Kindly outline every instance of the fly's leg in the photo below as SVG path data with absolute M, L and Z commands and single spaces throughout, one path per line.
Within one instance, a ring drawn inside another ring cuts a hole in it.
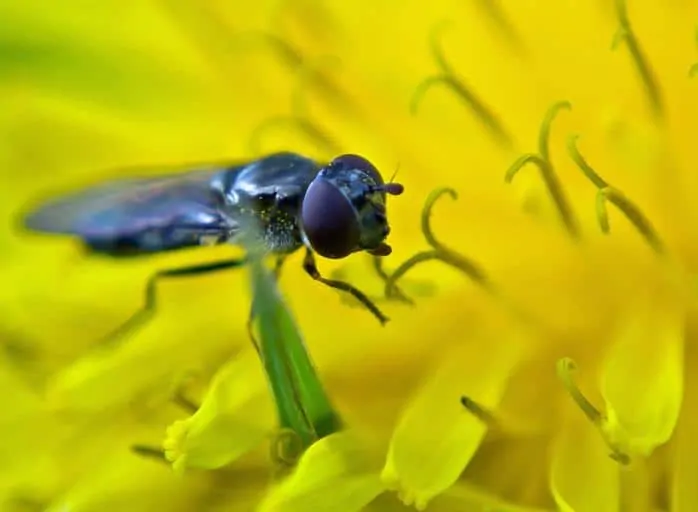
M 248 334 L 258 354 L 261 358 L 261 353 L 259 344 L 254 334 L 254 322 L 257 316 L 256 307 L 256 300 L 253 296 L 252 304 L 247 323 L 247 328 Z M 273 277 L 276 283 L 279 280 L 283 264 L 288 256 L 288 254 L 278 255 L 273 272 Z
M 337 280 L 332 280 L 322 277 L 317 267 L 313 253 L 310 249 L 306 249 L 306 253 L 303 263 L 303 269 L 315 280 L 333 288 L 344 291 L 350 294 L 358 300 L 379 320 L 381 324 L 385 324 L 389 320 L 371 300 L 362 292 L 348 283 Z
M 161 270 L 149 278 L 146 288 L 145 297 L 145 303 L 143 307 L 135 313 L 125 322 L 105 338 L 104 343 L 109 344 L 114 343 L 125 335 L 129 331 L 142 325 L 150 319 L 154 314 L 156 310 L 156 286 L 158 281 L 162 279 L 179 277 L 196 276 L 239 267 L 247 263 L 245 259 L 232 259 L 173 269 Z
M 383 259 L 379 256 L 372 256 L 373 267 L 375 271 L 385 284 L 389 283 L 390 277 L 383 267 Z M 389 299 L 394 299 L 410 304 L 414 304 L 414 302 L 411 298 L 404 294 L 400 288 L 396 286 L 393 286 L 392 291 L 387 297 Z

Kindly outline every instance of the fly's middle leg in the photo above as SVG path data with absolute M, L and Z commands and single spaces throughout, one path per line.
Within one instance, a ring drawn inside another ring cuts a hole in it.
M 153 316 L 156 311 L 157 302 L 156 298 L 156 287 L 158 282 L 163 279 L 201 275 L 225 270 L 239 267 L 246 264 L 246 259 L 232 259 L 171 269 L 160 270 L 149 278 L 146 288 L 144 305 L 127 320 L 105 338 L 103 343 L 106 345 L 115 343 L 130 331 L 143 325 Z
M 343 281 L 327 279 L 321 275 L 317 267 L 313 253 L 310 249 L 306 249 L 305 257 L 303 263 L 304 270 L 309 274 L 311 278 L 328 286 L 349 293 L 362 303 L 379 321 L 382 324 L 384 324 L 389 320 L 373 302 L 362 292 L 357 288 Z

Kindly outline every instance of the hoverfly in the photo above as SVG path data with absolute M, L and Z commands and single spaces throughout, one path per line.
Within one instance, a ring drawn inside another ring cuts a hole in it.
M 313 280 L 354 295 L 383 325 L 388 319 L 367 296 L 349 283 L 324 278 L 317 268 L 314 253 L 333 259 L 344 258 L 355 252 L 365 251 L 375 256 L 389 255 L 392 249 L 385 241 L 390 231 L 386 213 L 386 195 L 400 195 L 404 188 L 398 183 L 385 183 L 376 167 L 363 157 L 350 154 L 339 156 L 326 165 L 294 153 L 283 152 L 245 163 L 228 163 L 188 169 L 184 172 L 145 178 L 127 178 L 104 183 L 44 203 L 24 217 L 24 226 L 34 231 L 78 236 L 90 251 L 114 257 L 132 257 L 210 244 L 240 244 L 243 236 L 251 235 L 243 226 L 255 226 L 254 235 L 266 254 L 276 257 L 275 273 L 277 277 L 287 256 L 304 247 L 303 269 Z M 113 338 L 155 313 L 156 301 L 155 286 L 158 279 L 203 274 L 243 266 L 247 258 L 238 258 L 158 271 L 147 282 L 144 306 L 107 338 Z M 248 323 L 250 334 L 254 311 L 253 304 Z

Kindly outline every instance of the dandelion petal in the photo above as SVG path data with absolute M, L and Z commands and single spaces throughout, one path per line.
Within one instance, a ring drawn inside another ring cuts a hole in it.
M 313 444 L 302 456 L 295 471 L 287 478 L 269 492 L 258 509 L 258 512 L 305 512 L 311 510 L 315 512 L 356 512 L 361 510 L 385 490 L 379 475 L 379 468 L 377 464 L 372 464 L 363 445 L 350 432 L 341 432 L 326 437 Z
M 404 503 L 423 509 L 431 499 L 452 485 L 458 478 L 469 462 L 479 446 L 486 432 L 487 428 L 483 421 L 462 406 L 460 400 L 464 394 L 484 407 L 495 408 L 505 390 L 509 374 L 520 359 L 519 340 L 499 339 L 495 340 L 471 338 L 451 353 L 445 355 L 441 363 L 406 409 L 392 437 L 386 464 L 382 476 L 388 486 L 397 490 Z
M 668 441 L 672 434 L 679 416 L 683 393 L 683 369 L 684 313 L 674 300 L 656 297 L 651 300 L 644 300 L 630 310 L 626 318 L 622 319 L 613 344 L 605 361 L 602 377 L 601 391 L 606 402 L 608 423 L 605 427 L 609 442 L 630 455 L 634 454 L 649 455 L 658 446 Z
M 553 496 L 560 511 L 565 512 L 617 512 L 620 498 L 620 487 L 617 463 L 609 457 L 609 449 L 592 425 L 579 415 L 577 423 L 564 430 L 555 444 L 551 468 L 550 483 Z
M 671 512 L 691 512 L 695 510 L 698 502 L 698 485 L 696 485 L 696 475 L 698 475 L 698 443 L 696 443 L 696 432 L 698 432 L 698 375 L 693 372 L 686 372 L 686 391 L 681 418 L 677 426 L 675 437 L 675 445 L 673 463 L 673 479 L 670 492 L 671 496 Z
M 250 350 L 231 361 L 219 370 L 198 411 L 189 418 L 175 422 L 168 430 L 164 445 L 166 456 L 173 464 L 174 470 L 181 471 L 188 467 L 207 469 L 215 469 L 226 465 L 260 444 L 274 425 L 273 406 L 265 385 L 263 372 L 254 352 Z

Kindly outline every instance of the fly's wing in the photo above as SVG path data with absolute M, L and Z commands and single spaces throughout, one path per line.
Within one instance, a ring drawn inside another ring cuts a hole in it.
M 245 165 L 231 165 L 178 174 L 147 178 L 135 178 L 109 182 L 52 200 L 42 205 L 24 217 L 24 226 L 35 231 L 75 235 L 81 238 L 88 247 L 95 251 L 117 256 L 134 255 L 172 250 L 199 245 L 206 239 L 212 238 L 214 242 L 223 242 L 238 228 L 235 220 L 226 215 L 224 197 L 221 191 L 212 186 L 212 182 L 220 177 L 238 173 Z

